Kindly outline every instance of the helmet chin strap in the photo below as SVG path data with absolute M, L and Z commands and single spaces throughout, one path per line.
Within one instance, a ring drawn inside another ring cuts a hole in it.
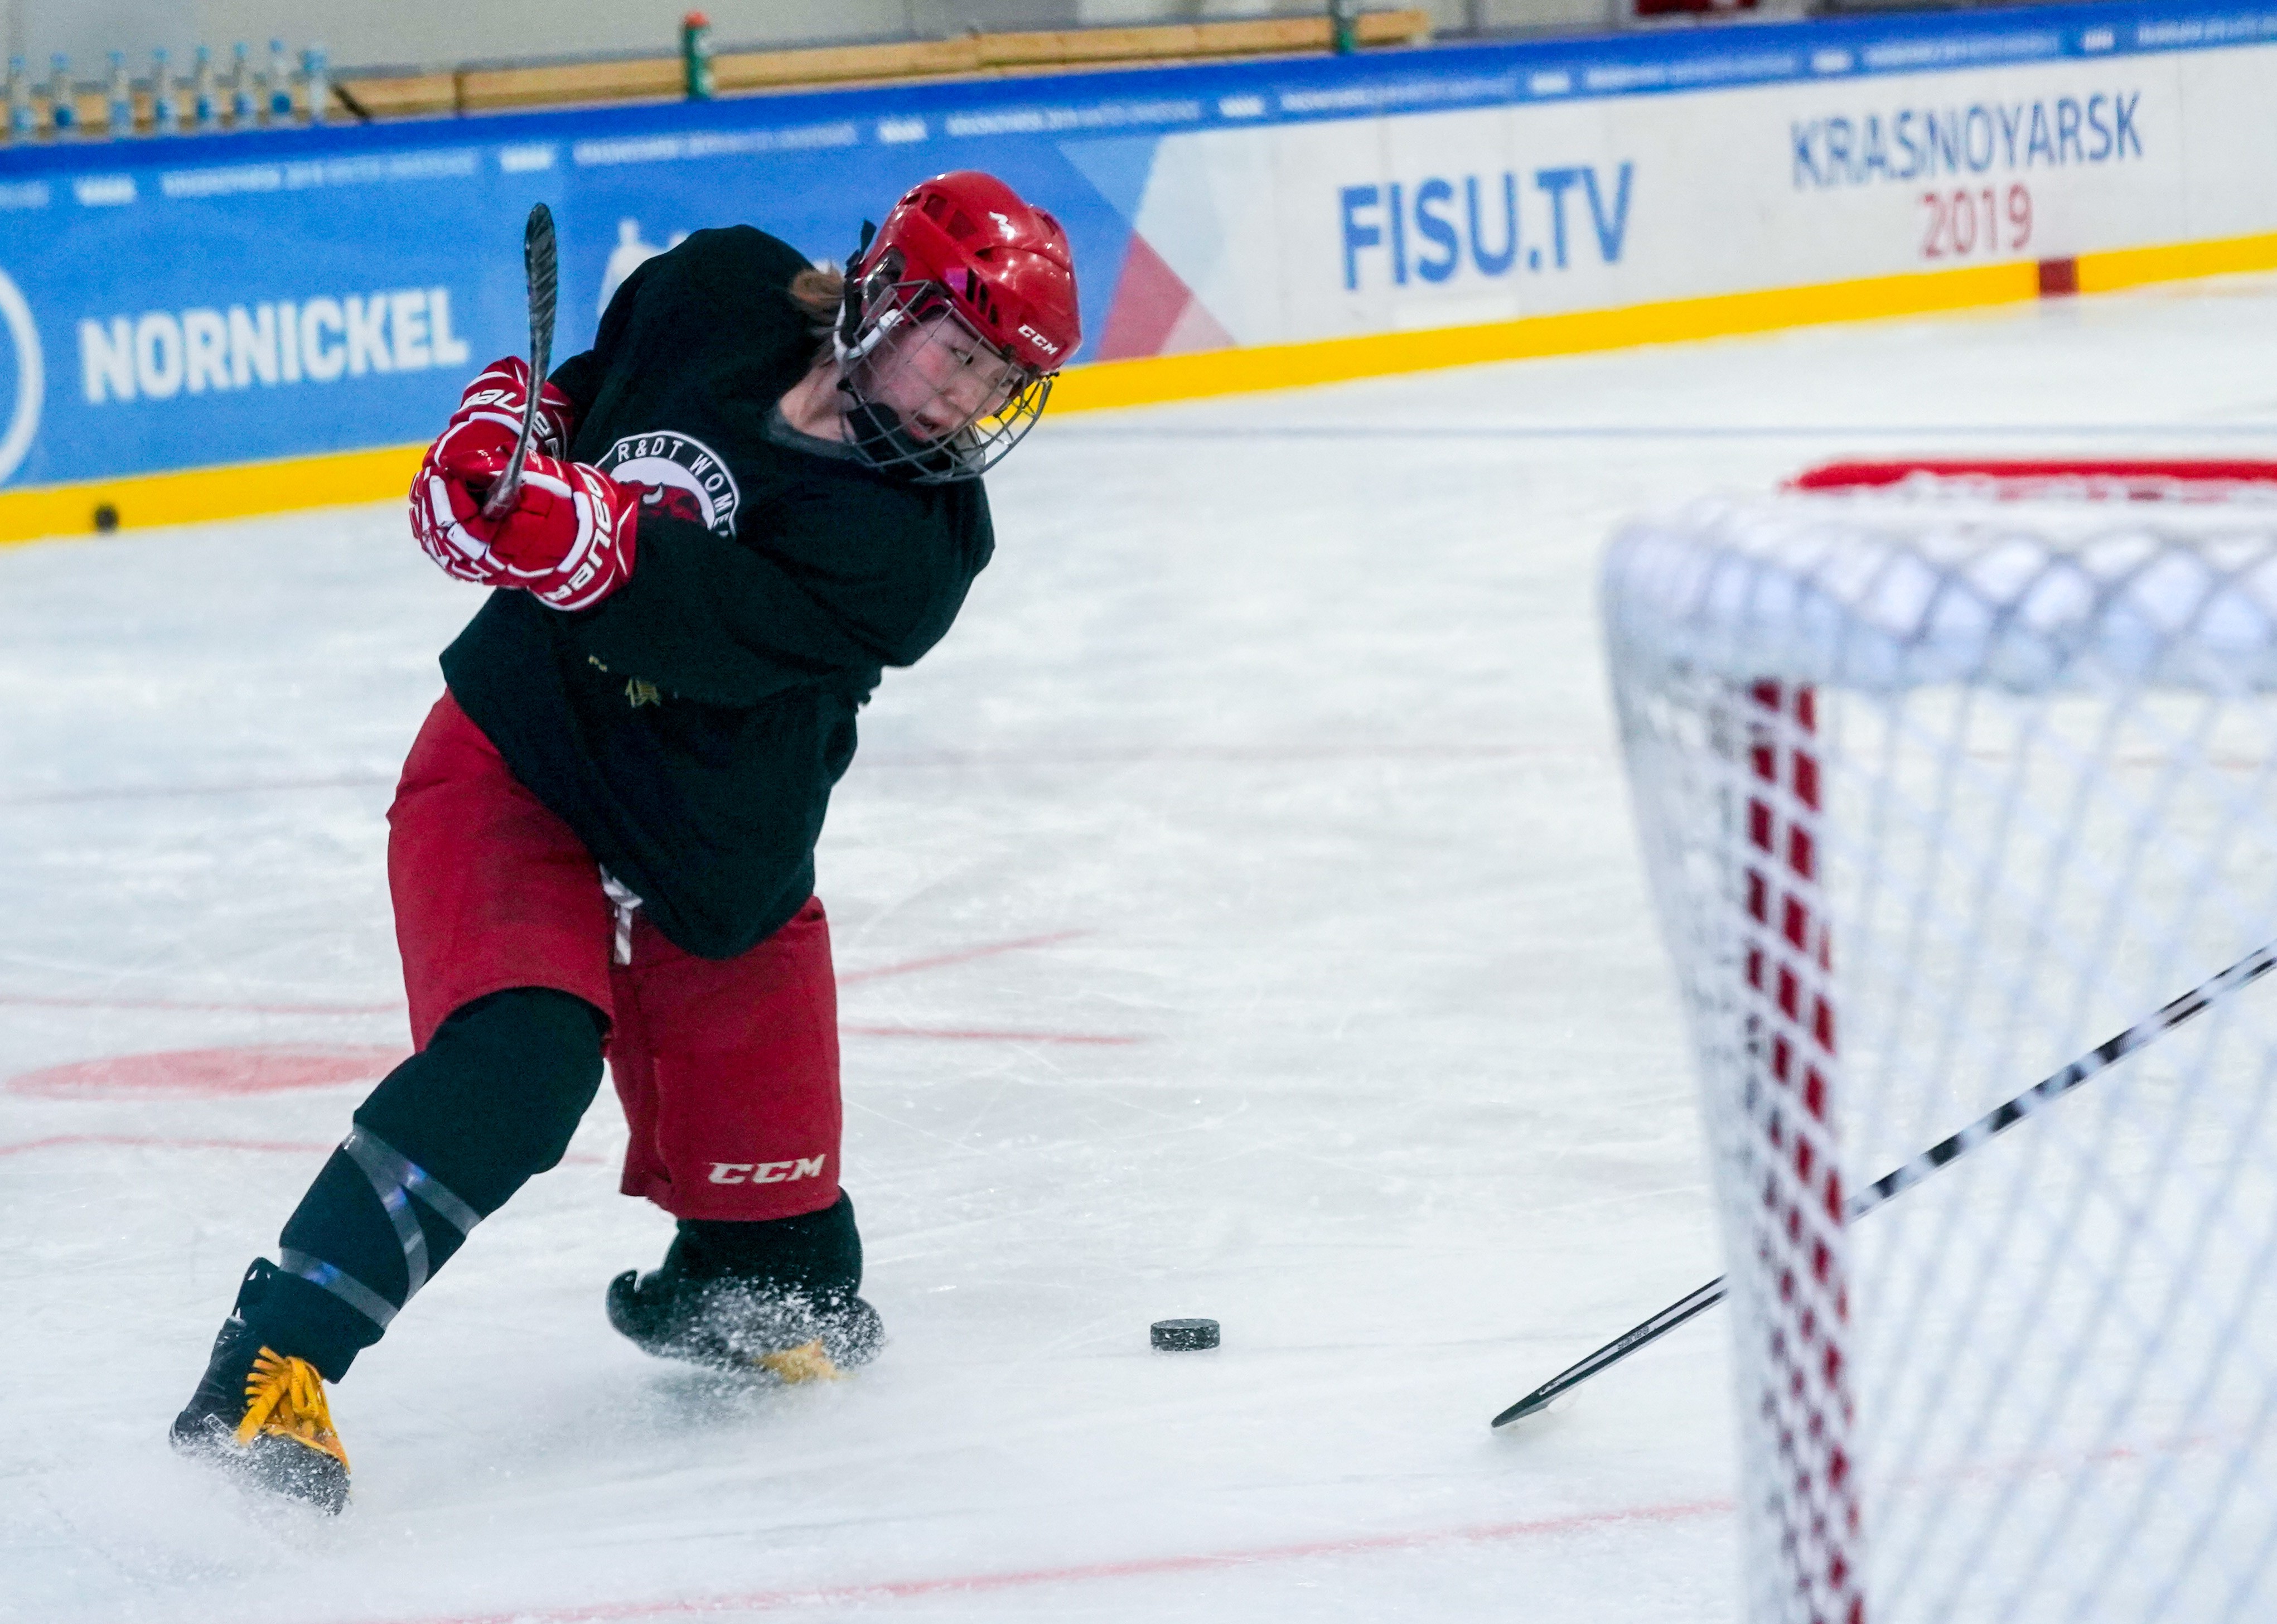
M 842 367 L 850 358 L 859 358 L 851 347 L 859 336 L 866 304 L 864 286 L 876 268 L 865 272 L 861 269 L 878 227 L 866 218 L 863 220 L 857 248 L 849 261 L 843 281 L 841 313 L 833 332 L 834 352 Z M 874 339 L 861 347 L 863 355 L 874 346 Z

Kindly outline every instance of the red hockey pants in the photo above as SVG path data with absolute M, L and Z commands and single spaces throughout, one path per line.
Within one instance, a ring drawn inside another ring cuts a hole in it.
M 820 1211 L 838 1200 L 842 1114 L 834 981 L 826 917 L 816 898 L 769 939 L 734 960 L 709 960 L 682 952 L 635 913 L 628 964 L 613 963 L 617 920 L 596 862 L 571 829 L 514 779 L 495 748 L 446 692 L 432 710 L 409 753 L 390 814 L 389 875 L 415 1046 L 423 1049 L 446 1016 L 475 999 L 514 987 L 551 987 L 589 1002 L 610 1018 L 607 1059 L 631 1132 L 621 1186 L 682 1218 L 753 1221 Z

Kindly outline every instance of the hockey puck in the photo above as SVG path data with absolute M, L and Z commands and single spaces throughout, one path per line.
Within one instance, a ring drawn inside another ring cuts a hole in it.
M 1188 1351 L 1216 1348 L 1220 1342 L 1220 1325 L 1216 1320 L 1205 1318 L 1183 1318 L 1154 1322 L 1150 1328 L 1150 1339 L 1154 1348 L 1163 1351 Z

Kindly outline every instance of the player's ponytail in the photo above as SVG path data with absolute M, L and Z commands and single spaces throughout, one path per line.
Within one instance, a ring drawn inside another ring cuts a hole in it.
M 788 289 L 791 301 L 809 320 L 819 340 L 828 340 L 841 309 L 844 294 L 843 273 L 834 265 L 807 266 L 794 276 Z

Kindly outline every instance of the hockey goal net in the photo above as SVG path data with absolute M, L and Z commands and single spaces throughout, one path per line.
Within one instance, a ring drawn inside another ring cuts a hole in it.
M 1611 669 L 1639 827 L 1696 1052 L 1733 1309 L 1748 1619 L 1791 1623 L 2277 1618 L 2277 981 L 2234 977 L 2197 1016 L 2116 1062 L 2097 1048 L 2277 937 L 2277 463 L 1847 464 L 1807 474 L 1775 497 L 1709 500 L 1622 532 L 1606 560 L 1604 603 Z M 1977 1137 L 1885 1208 L 1855 1216 L 1873 1181 L 2085 1056 L 2091 1075 L 1997 1135 Z

